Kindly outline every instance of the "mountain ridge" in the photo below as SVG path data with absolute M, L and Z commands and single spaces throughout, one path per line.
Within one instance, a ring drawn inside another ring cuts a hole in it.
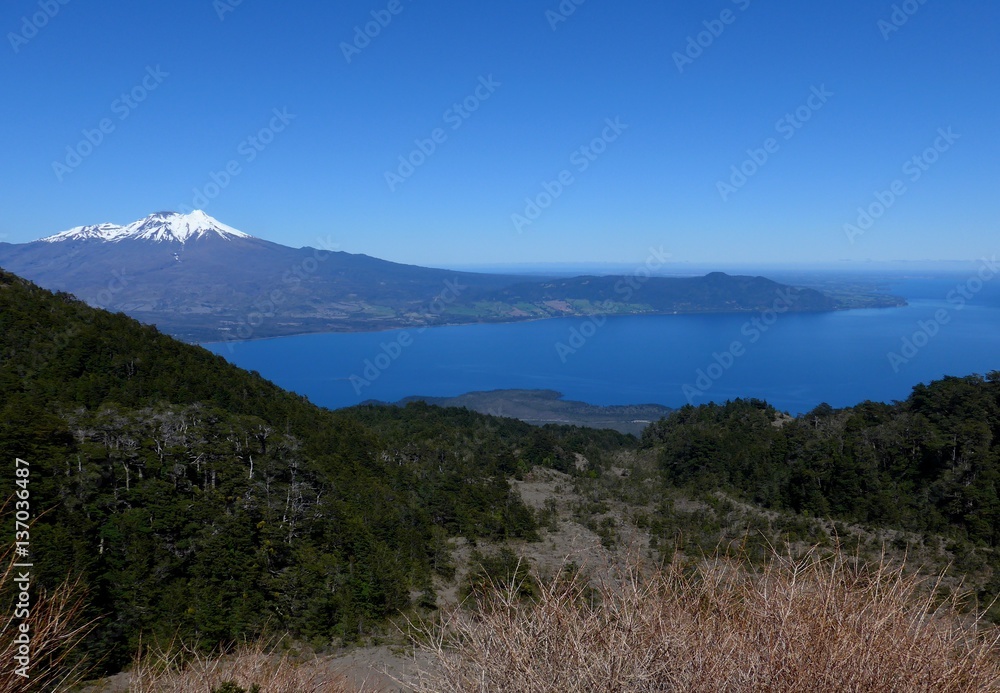
M 718 272 L 701 277 L 631 276 L 627 275 L 562 278 L 453 271 L 391 262 L 374 257 L 322 248 L 293 248 L 252 236 L 196 211 L 186 215 L 163 211 L 123 226 L 104 224 L 77 227 L 27 244 L 0 244 L 0 266 L 51 290 L 74 294 L 89 305 L 125 313 L 188 342 L 220 342 L 334 331 L 363 331 L 582 316 L 766 311 L 785 295 L 785 308 L 794 311 L 828 311 L 849 308 L 899 305 L 902 300 L 882 294 L 866 295 L 852 305 L 852 295 L 833 297 L 812 289 L 793 287 L 761 277 L 735 277 Z

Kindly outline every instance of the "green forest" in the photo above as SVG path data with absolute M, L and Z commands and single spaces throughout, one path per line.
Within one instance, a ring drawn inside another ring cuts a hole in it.
M 985 376 L 951 377 L 915 388 L 907 401 L 890 404 L 867 402 L 838 411 L 825 404 L 794 420 L 784 418 L 764 401 L 746 400 L 684 408 L 645 429 L 641 443 L 657 451 L 659 466 L 667 483 L 702 489 L 725 489 L 764 507 L 960 538 L 981 546 L 994 547 L 1000 542 L 1000 372 L 994 371 Z
M 324 410 L 201 348 L 180 343 L 125 316 L 92 309 L 66 294 L 52 294 L 6 272 L 0 276 L 0 498 L 15 491 L 14 458 L 29 461 L 34 514 L 31 543 L 37 586 L 52 589 L 69 577 L 79 577 L 86 592 L 87 616 L 98 620 L 83 649 L 110 672 L 126 666 L 142 641 L 179 637 L 209 649 L 277 629 L 318 647 L 366 638 L 403 610 L 435 607 L 435 580 L 454 576 L 450 540 L 460 536 L 472 542 L 537 541 L 546 517 L 526 506 L 511 483 L 541 466 L 585 480 L 623 451 L 655 456 L 659 486 L 706 494 L 721 491 L 762 508 L 946 537 L 962 546 L 990 553 L 1000 539 L 1000 448 L 1000 373 L 951 378 L 916 387 L 907 401 L 836 409 L 825 405 L 794 419 L 755 399 L 683 408 L 647 428 L 641 439 L 611 431 L 556 426 L 534 427 L 518 421 L 420 404 Z M 668 507 L 650 521 L 671 542 Z M 1000 579 L 985 586 L 983 597 L 1000 592 Z

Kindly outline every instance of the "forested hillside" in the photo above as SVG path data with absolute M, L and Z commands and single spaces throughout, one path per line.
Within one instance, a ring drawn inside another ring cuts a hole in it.
M 963 538 L 975 544 L 993 547 L 1000 542 L 1000 372 L 996 370 L 985 376 L 952 377 L 917 387 L 906 401 L 890 404 L 867 402 L 838 411 L 824 404 L 796 420 L 786 419 L 764 402 L 751 400 L 684 408 L 645 429 L 642 444 L 657 449 L 664 478 L 671 484 L 736 491 L 749 501 L 767 507 Z
M 534 427 L 522 422 L 419 403 L 326 411 L 198 347 L 182 344 L 125 316 L 95 310 L 67 295 L 55 295 L 0 271 L 0 497 L 14 493 L 14 457 L 29 461 L 34 522 L 31 545 L 36 587 L 54 587 L 71 575 L 82 578 L 90 616 L 99 619 L 84 648 L 109 672 L 127 665 L 142 640 L 180 638 L 209 648 L 276 629 L 318 646 L 368 637 L 401 610 L 435 607 L 435 586 L 455 578 L 454 537 L 492 545 L 554 537 L 560 521 L 555 503 L 527 507 L 514 484 L 540 466 L 582 490 L 573 502 L 573 518 L 612 546 L 615 520 L 606 515 L 609 501 L 636 504 L 619 514 L 654 539 L 663 559 L 702 523 L 708 543 L 713 526 L 701 510 L 687 512 L 664 500 L 680 490 L 699 503 L 719 492 L 766 510 L 907 530 L 934 544 L 946 539 L 960 569 L 974 554 L 980 595 L 991 599 L 998 591 L 996 546 L 1000 538 L 1000 373 L 948 379 L 917 387 L 908 401 L 891 404 L 865 403 L 838 411 L 824 405 L 795 420 L 754 399 L 681 409 L 647 428 L 641 440 L 615 432 L 556 426 Z M 628 464 L 654 458 L 659 462 L 654 477 L 631 474 Z M 602 483 L 621 492 L 616 499 L 596 492 Z
M 0 274 L 0 448 L 0 488 L 14 491 L 13 458 L 29 460 L 35 524 L 31 539 L 36 578 L 51 588 L 69 575 L 82 575 L 93 616 L 103 617 L 88 645 L 112 670 L 130 659 L 142 633 L 168 637 L 178 634 L 207 646 L 257 633 L 269 624 L 321 644 L 366 634 L 388 616 L 409 605 L 411 593 L 429 592 L 435 568 L 446 569 L 447 536 L 498 539 L 535 536 L 535 520 L 506 482 L 509 476 L 536 463 L 566 464 L 557 440 L 573 430 L 545 432 L 519 422 L 413 404 L 403 409 L 331 412 L 314 406 L 200 348 L 181 344 L 127 317 L 94 310 L 66 295 L 53 295 L 7 273 Z M 630 439 L 611 433 L 612 445 Z

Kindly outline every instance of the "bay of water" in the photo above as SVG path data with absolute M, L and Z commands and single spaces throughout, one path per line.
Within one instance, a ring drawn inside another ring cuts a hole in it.
M 891 289 L 911 302 L 902 308 L 814 313 L 784 313 L 764 330 L 750 321 L 770 316 L 755 314 L 608 317 L 599 327 L 580 317 L 508 324 L 451 326 L 370 333 L 329 333 L 204 346 L 242 368 L 255 371 L 284 388 L 303 394 L 316 404 L 337 409 L 367 400 L 395 401 L 411 395 L 454 396 L 470 391 L 514 388 L 558 390 L 567 398 L 598 404 L 660 403 L 671 407 L 744 397 L 757 397 L 793 414 L 805 412 L 824 402 L 840 408 L 866 400 L 887 401 L 906 399 L 913 385 L 942 377 L 1000 370 L 1000 282 L 984 284 L 960 308 L 948 294 L 974 274 L 899 281 Z M 909 359 L 893 365 L 888 356 L 891 351 Z M 740 343 L 739 356 L 725 356 L 735 341 Z M 903 352 L 906 337 L 920 348 Z M 939 310 L 948 321 L 935 322 Z

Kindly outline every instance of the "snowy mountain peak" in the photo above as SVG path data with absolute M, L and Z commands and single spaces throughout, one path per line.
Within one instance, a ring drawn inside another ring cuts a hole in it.
M 118 225 L 106 223 L 94 225 L 75 227 L 61 233 L 41 239 L 46 242 L 54 242 L 66 240 L 88 240 L 92 239 L 108 241 L 115 240 L 122 234 L 124 227 Z
M 76 227 L 40 240 L 48 243 L 76 240 L 99 240 L 109 242 L 117 242 L 128 239 L 161 242 L 177 242 L 183 244 L 192 239 L 198 239 L 208 236 L 214 236 L 229 240 L 236 238 L 251 238 L 251 236 L 219 222 L 199 209 L 186 214 L 171 212 L 157 212 L 125 226 L 106 223 L 97 225 Z

